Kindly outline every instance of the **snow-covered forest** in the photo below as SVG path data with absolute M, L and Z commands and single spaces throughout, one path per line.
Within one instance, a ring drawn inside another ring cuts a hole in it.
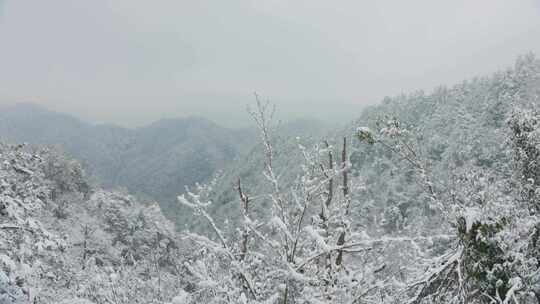
M 206 182 L 176 188 L 178 196 L 174 216 L 162 211 L 160 204 L 144 197 L 102 188 L 76 158 L 40 144 L 5 142 L 0 145 L 0 304 L 44 303 L 79 304 L 135 303 L 176 304 L 212 303 L 265 304 L 373 303 L 524 304 L 540 303 L 540 61 L 530 54 L 518 57 L 513 67 L 488 76 L 475 78 L 450 87 L 440 87 L 427 94 L 421 91 L 384 99 L 380 104 L 366 108 L 362 115 L 342 129 L 311 136 L 295 134 L 293 128 L 284 133 L 279 123 L 280 110 L 258 94 L 246 113 L 251 119 L 258 142 L 241 157 L 228 159 Z

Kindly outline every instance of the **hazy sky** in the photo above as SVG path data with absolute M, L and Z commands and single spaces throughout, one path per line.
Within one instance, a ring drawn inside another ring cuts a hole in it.
M 517 55 L 530 51 L 540 54 L 540 0 L 374 0 L 370 1 L 288 0 L 190 0 L 0 0 L 0 103 L 33 102 L 95 122 L 111 122 L 132 126 L 144 124 L 162 117 L 199 115 L 230 125 L 240 125 L 246 122 L 245 105 L 251 102 L 255 91 L 277 103 L 282 118 L 309 116 L 331 121 L 356 117 L 363 105 L 380 101 L 383 97 L 422 88 L 428 90 L 440 84 L 452 84 L 466 78 L 489 73 L 511 65 Z

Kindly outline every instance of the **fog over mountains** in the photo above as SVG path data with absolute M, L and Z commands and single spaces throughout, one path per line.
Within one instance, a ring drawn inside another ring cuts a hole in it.
M 0 304 L 540 304 L 540 0 L 287 1 L 215 0 L 178 1 L 110 0 L 77 1 L 0 0 Z
M 3 141 L 16 143 L 25 142 L 34 145 L 44 145 L 53 146 L 64 151 L 85 165 L 86 169 L 98 184 L 106 188 L 124 188 L 143 199 L 159 201 L 168 216 L 174 217 L 176 198 L 177 194 L 184 191 L 185 186 L 191 186 L 198 182 L 205 182 L 218 170 L 224 169 L 244 153 L 251 150 L 259 135 L 252 129 L 233 129 L 222 127 L 204 118 L 163 119 L 144 127 L 130 129 L 113 125 L 97 125 L 84 122 L 70 115 L 53 111 L 31 103 L 22 103 L 0 107 L 0 137 Z M 320 121 L 303 119 L 281 125 L 282 134 L 319 134 L 324 131 L 324 126 Z
M 251 130 L 231 130 L 199 118 L 163 120 L 142 128 L 127 129 L 109 125 L 90 125 L 67 115 L 26 104 L 1 108 L 0 118 L 0 303 L 109 304 L 186 304 L 205 303 L 258 304 L 365 303 L 390 304 L 511 304 L 539 304 L 540 295 L 540 104 L 540 62 L 532 53 L 519 57 L 511 68 L 449 86 L 441 86 L 428 93 L 421 90 L 384 99 L 380 104 L 366 108 L 356 120 L 337 130 L 309 120 L 280 124 L 273 120 L 271 104 L 257 103 L 252 114 L 256 126 Z M 94 178 L 103 182 L 93 185 L 77 159 L 82 160 Z M 41 149 L 47 145 L 60 145 L 74 160 L 53 149 Z M 102 187 L 124 187 L 143 200 L 121 191 L 108 191 Z M 148 199 L 156 200 L 162 205 L 148 203 Z M 31 147 L 16 143 L 29 142 Z
M 0 137 L 9 142 L 26 142 L 37 145 L 57 145 L 75 158 L 86 164 L 90 173 L 96 176 L 105 188 L 123 186 L 133 193 L 146 196 L 152 199 L 167 202 L 179 192 L 183 191 L 184 186 L 204 181 L 215 172 L 216 168 L 222 168 L 253 143 L 254 133 L 244 130 L 235 130 L 224 128 L 202 118 L 193 118 L 173 120 L 162 120 L 145 127 L 134 129 L 128 129 L 112 125 L 91 125 L 65 114 L 49 111 L 44 108 L 30 104 L 21 104 L 4 108 L 0 109 Z

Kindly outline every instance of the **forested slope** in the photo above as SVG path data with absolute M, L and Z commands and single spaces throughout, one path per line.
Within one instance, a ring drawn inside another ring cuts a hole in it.
M 344 130 L 327 136 L 328 146 L 325 140 L 284 141 L 268 135 L 271 130 L 267 120 L 255 116 L 261 131 L 262 144 L 254 150 L 249 162 L 239 165 L 237 170 L 226 174 L 203 193 L 211 192 L 211 205 L 198 197 L 186 198 L 185 205 L 200 214 L 200 209 L 214 215 L 214 224 L 205 227 L 210 235 L 220 235 L 215 223 L 227 231 L 236 231 L 225 248 L 244 256 L 253 256 L 254 261 L 237 260 L 254 279 L 254 286 L 268 274 L 268 279 L 283 283 L 281 289 L 270 286 L 250 291 L 252 299 L 276 297 L 285 303 L 359 303 L 363 301 L 381 303 L 537 303 L 539 283 L 537 253 L 540 160 L 540 126 L 539 122 L 540 62 L 531 55 L 519 57 L 514 67 L 490 76 L 476 78 L 451 87 L 441 87 L 428 94 L 420 92 L 385 99 L 381 104 L 366 109 L 361 117 Z M 240 285 L 221 286 L 233 293 L 243 290 Z M 334 266 L 326 264 L 334 259 Z
M 177 260 L 180 248 L 173 224 L 166 220 L 157 204 L 144 205 L 138 202 L 129 195 L 90 188 L 84 172 L 78 163 L 63 156 L 46 150 L 31 150 L 27 147 L 0 144 L 0 303 L 136 303 L 162 303 L 177 296 L 183 285 L 179 276 L 181 265 Z
M 419 207 L 423 191 L 412 178 L 410 170 L 399 163 L 400 157 L 393 154 L 383 147 L 365 145 L 356 139 L 356 129 L 362 125 L 375 130 L 391 120 L 396 120 L 414 136 L 414 147 L 429 167 L 430 173 L 438 180 L 448 181 L 457 169 L 472 166 L 492 169 L 503 174 L 509 174 L 512 156 L 507 139 L 510 131 L 508 121 L 516 105 L 536 103 L 535 99 L 540 89 L 538 61 L 531 55 L 521 57 L 517 61 L 515 67 L 487 76 L 475 78 L 450 87 L 442 86 L 428 94 L 422 91 L 394 97 L 387 97 L 379 104 L 365 108 L 360 117 L 343 129 L 329 132 L 324 136 L 319 135 L 290 138 L 278 136 L 274 138 L 276 167 L 284 181 L 292 182 L 302 169 L 296 165 L 302 158 L 302 148 L 324 147 L 324 141 L 328 141 L 335 150 L 339 150 L 342 138 L 346 137 L 351 144 L 350 153 L 351 173 L 365 184 L 362 191 L 356 194 L 363 207 L 400 209 L 404 221 L 408 214 L 429 214 L 428 206 L 421 210 L 406 210 L 411 204 Z M 231 169 L 223 173 L 223 188 L 214 189 L 217 210 L 222 214 L 238 207 L 227 208 L 227 204 L 235 204 L 237 199 L 234 187 L 238 176 L 258 194 L 265 185 L 265 178 L 260 176 L 264 166 L 263 146 L 258 145 L 246 157 L 233 164 Z

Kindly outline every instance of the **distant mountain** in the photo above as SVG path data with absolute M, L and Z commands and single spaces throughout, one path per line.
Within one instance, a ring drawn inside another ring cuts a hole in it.
M 252 129 L 229 129 L 202 118 L 165 119 L 146 126 L 134 129 L 125 128 L 114 125 L 93 125 L 68 115 L 50 110 L 34 104 L 24 103 L 0 107 L 0 140 L 7 142 L 25 142 L 35 145 L 49 145 L 57 146 L 84 164 L 91 175 L 97 178 L 101 186 L 108 188 L 124 187 L 132 193 L 146 199 L 159 201 L 165 213 L 171 218 L 178 218 L 176 204 L 176 196 L 185 190 L 185 186 L 191 186 L 198 182 L 205 182 L 219 170 L 227 168 L 231 164 L 242 163 L 242 156 L 252 149 L 259 135 Z M 322 133 L 325 127 L 320 121 L 304 119 L 282 124 L 280 128 L 280 134 L 299 136 Z
M 0 108 L 0 138 L 5 141 L 14 142 L 25 142 L 38 145 L 57 145 L 74 157 L 85 163 L 91 173 L 106 187 L 125 187 L 132 192 L 144 197 L 160 201 L 167 210 L 177 194 L 184 190 L 184 186 L 206 181 L 219 168 L 223 167 L 243 151 L 252 146 L 254 133 L 244 130 L 235 130 L 222 127 L 210 121 L 200 118 L 172 119 L 162 120 L 145 127 L 129 129 L 111 125 L 94 125 L 83 122 L 71 116 L 49 110 L 33 104 L 17 104 Z

